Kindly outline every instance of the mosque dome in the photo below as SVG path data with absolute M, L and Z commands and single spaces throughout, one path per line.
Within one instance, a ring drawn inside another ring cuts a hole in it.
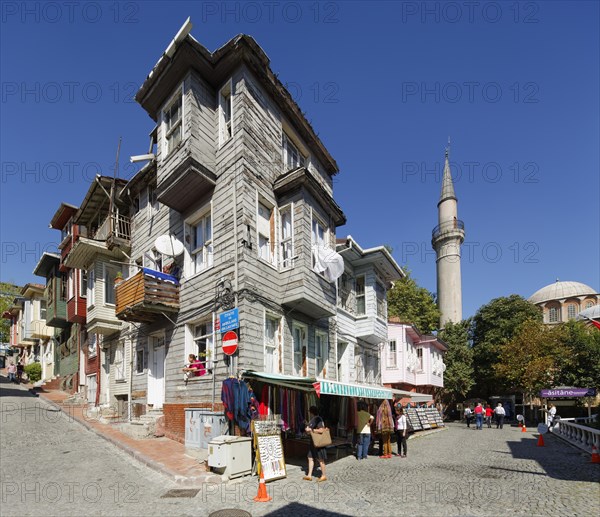
M 528 300 L 530 303 L 537 304 L 551 300 L 557 300 L 574 297 L 590 295 L 597 295 L 596 291 L 588 285 L 579 282 L 569 281 L 558 281 L 557 281 L 542 288 L 535 292 Z

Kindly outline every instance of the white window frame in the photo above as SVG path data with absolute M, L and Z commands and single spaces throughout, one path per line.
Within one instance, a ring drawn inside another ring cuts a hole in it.
M 356 382 L 360 383 L 364 383 L 366 375 L 365 372 L 365 356 L 364 352 L 360 346 L 361 345 L 355 345 L 354 353 Z
M 97 393 L 98 387 L 97 378 L 97 374 L 90 374 L 86 376 L 86 398 L 89 404 L 95 404 Z
M 162 272 L 163 262 L 163 255 L 154 248 L 153 248 L 143 254 L 142 261 L 142 267 L 150 269 L 154 271 Z
M 95 269 L 91 268 L 88 272 L 88 285 L 87 294 L 88 292 L 87 301 L 87 308 L 91 308 L 95 306 Z
M 103 282 L 104 286 L 103 293 L 103 304 L 112 307 L 116 305 L 116 295 L 114 287 L 114 280 L 116 276 L 121 270 L 120 268 L 111 266 L 103 262 Z M 108 289 L 112 289 L 113 302 L 107 301 Z M 114 272 L 114 277 L 110 282 L 110 274 Z
M 184 277 L 189 278 L 201 273 L 211 268 L 214 263 L 214 223 L 212 201 L 187 218 L 184 225 L 186 256 L 184 268 Z M 210 239 L 205 239 L 201 246 L 192 248 L 195 237 L 195 230 L 200 224 L 204 225 L 203 230 L 203 238 L 206 231 L 206 221 L 210 216 Z M 198 264 L 197 259 L 201 253 L 202 262 Z
M 259 259 L 273 266 L 277 265 L 277 248 L 276 244 L 277 238 L 275 219 L 276 215 L 275 207 L 268 201 L 257 193 L 256 210 L 256 230 L 257 254 Z M 264 210 L 270 213 L 269 220 L 265 219 L 263 214 Z
M 233 84 L 232 79 L 229 79 L 219 91 L 219 104 L 218 108 L 219 130 L 219 147 L 220 147 L 233 138 L 234 129 L 233 122 L 234 115 L 233 108 Z
M 98 336 L 94 333 L 87 335 L 88 353 L 88 358 L 91 358 L 96 357 L 98 348 Z
M 163 150 L 163 160 L 169 156 L 181 143 L 184 139 L 184 126 L 183 122 L 184 118 L 184 84 L 182 83 L 177 87 L 175 92 L 165 104 L 161 111 L 161 119 Z M 180 100 L 180 115 L 178 120 L 167 130 L 167 112 Z M 175 144 L 171 144 L 170 139 L 173 134 L 179 129 L 179 139 Z
M 549 323 L 556 323 L 561 321 L 560 314 L 560 308 L 556 307 L 550 307 L 548 311 L 548 319 Z
M 192 322 L 185 325 L 185 353 L 184 362 L 187 362 L 188 356 L 192 354 L 199 358 L 201 362 L 205 365 L 206 374 L 212 373 L 214 366 L 215 349 L 216 335 L 214 321 L 214 313 L 208 317 Z M 199 341 L 206 340 L 204 356 L 200 356 L 199 347 Z M 198 327 L 206 327 L 205 333 L 197 335 Z
M 327 224 L 325 224 L 321 218 L 316 215 L 314 210 L 311 207 L 311 239 L 312 261 L 313 268 L 317 260 L 315 255 L 317 247 L 321 246 L 325 248 L 329 248 L 329 230 Z M 319 234 L 319 230 L 322 230 L 322 238 Z
M 158 213 L 160 208 L 160 204 L 157 199 L 157 190 L 156 185 L 147 185 L 147 203 L 146 212 L 147 220 L 152 220 L 154 216 Z
M 124 341 L 119 341 L 116 345 L 113 363 L 114 369 L 114 376 L 115 382 L 126 382 L 125 373 L 126 351 Z
M 327 332 L 322 330 L 317 329 L 315 332 L 315 377 L 325 378 L 327 374 L 329 361 L 329 336 Z
M 308 326 L 302 323 L 294 321 L 292 325 L 292 374 L 295 375 L 303 376 L 303 365 L 302 350 L 308 350 Z M 299 337 L 300 341 L 296 338 Z
M 283 353 L 282 330 L 282 317 L 271 313 L 265 312 L 264 317 L 264 369 L 265 373 L 270 373 L 283 374 Z M 271 322 L 272 328 L 274 329 L 273 340 L 269 339 L 269 334 L 268 332 L 269 326 L 268 322 Z M 271 353 L 273 364 L 269 366 L 267 358 L 268 358 L 268 349 L 271 349 Z
M 39 319 L 42 320 L 46 320 L 47 312 L 47 303 L 45 299 L 40 299 L 38 303 Z
M 567 307 L 567 318 L 570 319 L 574 319 L 577 315 L 577 308 L 575 304 L 574 303 L 570 303 Z
M 82 299 L 87 297 L 87 289 L 88 275 L 86 270 L 80 269 L 79 272 L 79 295 Z M 85 289 L 83 289 L 84 283 L 84 275 L 85 277 Z
M 388 359 L 387 368 L 392 369 L 397 369 L 397 344 L 396 340 L 390 340 L 388 344 Z
M 284 131 L 282 134 L 282 156 L 284 167 L 284 172 L 290 171 L 299 167 L 304 167 L 306 163 L 306 159 L 296 144 Z
M 75 280 L 74 276 L 75 274 L 75 270 L 73 269 L 69 269 L 67 279 L 67 294 L 68 300 L 72 299 L 75 295 Z
M 292 202 L 279 208 L 279 259 L 280 269 L 288 269 L 294 267 L 294 206 Z M 284 224 L 284 216 L 289 213 L 289 235 L 286 234 L 286 227 Z
M 366 291 L 367 291 L 366 287 L 367 283 L 365 274 L 360 274 L 355 276 L 355 285 L 354 289 L 355 295 L 355 312 L 356 316 L 364 316 L 367 314 Z M 363 289 L 362 294 L 359 294 L 358 283 L 359 279 L 362 279 L 363 285 Z M 363 312 L 359 311 L 359 300 L 363 300 L 364 307 L 362 311 Z
M 149 358 L 148 349 L 148 343 L 144 341 L 137 344 L 135 351 L 135 363 L 134 370 L 137 375 L 142 375 L 146 373 L 148 368 L 148 356 Z M 142 355 L 141 362 L 139 357 L 140 351 Z
M 386 307 L 386 289 L 384 283 L 377 279 L 375 283 L 376 309 L 376 315 L 381 319 L 386 319 L 387 308 Z
M 417 365 L 417 371 L 419 372 L 423 372 L 424 370 L 424 354 L 423 349 L 424 348 L 420 347 L 416 349 Z

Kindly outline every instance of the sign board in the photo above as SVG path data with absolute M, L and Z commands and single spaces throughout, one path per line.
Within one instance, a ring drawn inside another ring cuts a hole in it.
M 232 331 L 228 331 L 223 335 L 222 342 L 222 348 L 224 353 L 229 356 L 233 355 L 237 351 L 238 345 L 238 337 L 236 332 Z
M 540 423 L 537 428 L 538 432 L 541 434 L 546 434 L 548 431 L 548 427 L 546 424 Z
M 277 435 L 260 435 L 256 437 L 258 455 L 265 481 L 269 481 L 286 477 L 286 468 L 284 458 L 281 436 Z
M 239 315 L 238 308 L 236 308 L 219 314 L 219 328 L 215 329 L 223 333 L 240 328 L 239 327 Z
M 556 389 L 544 389 L 540 391 L 540 397 L 545 398 L 565 398 L 588 397 L 596 397 L 596 388 L 558 388 Z

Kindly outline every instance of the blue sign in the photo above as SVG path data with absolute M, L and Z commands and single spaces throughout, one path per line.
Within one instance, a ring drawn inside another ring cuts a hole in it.
M 239 328 L 239 319 L 238 308 L 237 308 L 224 312 L 219 315 L 219 331 L 222 333 Z

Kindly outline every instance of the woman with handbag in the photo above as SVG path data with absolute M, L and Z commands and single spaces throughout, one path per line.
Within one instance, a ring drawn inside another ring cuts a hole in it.
M 311 481 L 314 464 L 314 459 L 318 460 L 321 471 L 321 477 L 316 481 L 322 482 L 327 480 L 325 473 L 325 463 L 327 456 L 326 447 L 315 447 L 312 436 L 314 434 L 322 435 L 326 430 L 323 419 L 318 414 L 318 410 L 316 406 L 311 406 L 309 410 L 311 417 L 311 419 L 305 429 L 305 430 L 311 437 L 311 442 L 307 457 L 308 457 L 308 470 L 307 475 L 303 477 L 304 480 Z

